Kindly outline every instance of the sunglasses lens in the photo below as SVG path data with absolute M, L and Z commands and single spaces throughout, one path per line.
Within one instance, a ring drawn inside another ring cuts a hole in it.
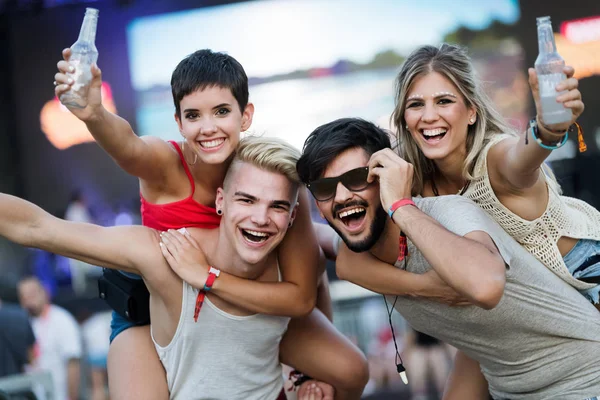
M 366 188 L 368 185 L 367 179 L 368 175 L 368 168 L 360 168 L 349 171 L 342 176 L 342 182 L 349 190 L 354 191 L 360 191 Z
M 334 196 L 337 184 L 337 180 L 327 179 L 321 179 L 311 182 L 309 188 L 316 200 L 323 201 L 327 200 Z

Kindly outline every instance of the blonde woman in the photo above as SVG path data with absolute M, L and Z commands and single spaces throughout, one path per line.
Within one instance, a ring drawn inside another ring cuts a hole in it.
M 543 164 L 552 150 L 561 146 L 567 139 L 568 132 L 579 128 L 574 124 L 584 107 L 572 67 L 565 67 L 567 79 L 557 86 L 557 101 L 572 111 L 572 120 L 560 125 L 547 126 L 541 118 L 537 76 L 533 69 L 529 69 L 529 80 L 536 106 L 538 116 L 531 121 L 525 133 L 519 135 L 503 120 L 483 91 L 465 49 L 454 45 L 444 44 L 439 47 L 423 46 L 414 51 L 403 64 L 396 81 L 396 106 L 392 117 L 404 158 L 415 166 L 413 193 L 425 197 L 459 193 L 473 200 L 493 217 L 508 233 L 552 271 L 598 306 L 600 286 L 589 282 L 600 275 L 600 213 L 585 202 L 560 195 L 560 188 L 552 174 Z

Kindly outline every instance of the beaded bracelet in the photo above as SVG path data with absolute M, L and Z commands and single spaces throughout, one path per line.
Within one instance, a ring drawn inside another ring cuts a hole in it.
M 544 144 L 541 138 L 537 135 L 538 131 L 538 128 L 536 119 L 532 119 L 529 124 L 530 129 L 532 138 L 537 142 L 539 146 L 545 149 L 550 150 L 555 150 L 563 146 L 567 142 L 568 138 L 568 129 L 565 133 L 561 141 L 552 145 L 548 145 Z

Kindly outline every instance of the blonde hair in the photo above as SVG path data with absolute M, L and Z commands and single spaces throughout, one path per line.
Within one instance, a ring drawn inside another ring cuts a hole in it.
M 296 189 L 300 186 L 300 180 L 296 168 L 296 164 L 301 155 L 300 151 L 295 148 L 283 140 L 272 137 L 247 136 L 240 140 L 233 159 L 225 179 L 224 186 L 226 186 L 230 172 L 240 167 L 241 164 L 246 163 L 271 172 L 282 174 L 291 181 Z
M 495 109 L 492 101 L 487 95 L 481 86 L 481 82 L 474 70 L 466 49 L 460 46 L 445 43 L 437 47 L 427 45 L 420 47 L 411 53 L 402 66 L 395 83 L 395 108 L 392 114 L 392 122 L 395 127 L 399 147 L 403 157 L 414 166 L 413 195 L 422 194 L 425 182 L 429 180 L 433 181 L 436 170 L 435 163 L 425 157 L 407 129 L 404 117 L 404 111 L 408 92 L 415 79 L 433 72 L 437 72 L 451 81 L 460 91 L 467 107 L 473 107 L 476 112 L 476 122 L 468 127 L 466 148 L 467 154 L 462 171 L 464 178 L 468 181 L 474 179 L 472 172 L 478 157 L 486 145 L 494 135 L 505 133 L 517 135 L 516 131 L 509 125 Z

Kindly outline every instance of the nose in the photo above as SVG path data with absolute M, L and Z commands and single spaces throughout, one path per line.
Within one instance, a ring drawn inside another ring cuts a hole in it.
M 423 112 L 421 119 L 424 122 L 428 123 L 435 122 L 439 117 L 439 113 L 438 115 L 437 110 L 434 104 L 428 103 L 429 104 L 425 104 Z
M 251 217 L 251 221 L 258 226 L 265 226 L 269 224 L 270 222 L 269 212 L 269 208 L 268 207 L 264 207 L 260 206 L 262 207 L 255 207 L 255 208 L 252 212 Z
M 211 135 L 216 133 L 217 131 L 217 127 L 212 117 L 206 117 L 208 118 L 204 118 L 201 122 L 200 129 L 200 133 L 204 135 Z
M 344 203 L 351 199 L 352 198 L 354 194 L 348 189 L 340 182 L 339 181 L 336 188 L 336 192 L 334 197 L 334 201 L 337 203 Z

